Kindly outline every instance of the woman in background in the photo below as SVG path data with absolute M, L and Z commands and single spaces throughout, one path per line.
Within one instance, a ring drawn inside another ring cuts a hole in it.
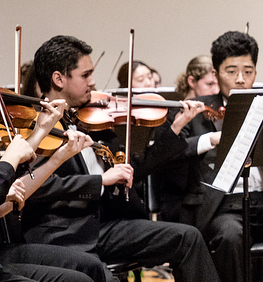
M 188 64 L 185 72 L 178 76 L 176 84 L 177 86 L 177 92 L 182 95 L 183 99 L 196 99 L 197 96 L 201 96 L 217 94 L 219 93 L 219 88 L 216 76 L 213 68 L 212 61 L 210 57 L 203 55 L 199 55 L 201 56 L 194 57 Z
M 135 88 L 148 88 L 155 87 L 155 84 L 152 73 L 151 68 L 141 61 L 133 61 L 132 76 L 132 87 Z M 119 84 L 119 88 L 127 88 L 128 86 L 129 63 L 128 62 L 124 64 L 123 64 L 118 73 L 117 80 L 118 78 Z

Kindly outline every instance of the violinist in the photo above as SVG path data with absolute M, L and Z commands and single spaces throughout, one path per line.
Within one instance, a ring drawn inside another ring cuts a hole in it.
M 198 115 L 182 129 L 180 136 L 187 139 L 188 147 L 187 151 L 179 160 L 170 163 L 158 174 L 162 191 L 162 219 L 169 221 L 177 221 L 194 225 L 202 232 L 222 282 L 238 282 L 243 281 L 242 213 L 242 193 L 235 193 L 237 189 L 234 190 L 234 194 L 227 195 L 220 191 L 200 184 L 200 180 L 211 184 L 215 175 L 214 168 L 216 153 L 216 146 L 220 140 L 222 123 L 205 120 L 202 115 Z M 252 88 L 256 75 L 256 66 L 258 54 L 258 45 L 254 38 L 245 33 L 229 31 L 218 37 L 212 44 L 211 52 L 213 64 L 220 89 L 220 94 L 200 97 L 198 99 L 211 106 L 216 110 L 221 106 L 225 106 L 231 89 L 241 89 Z M 262 190 L 262 181 L 252 181 L 252 189 Z M 254 192 L 249 195 L 260 205 L 261 200 L 259 198 L 261 193 Z M 214 134 L 214 141 L 211 142 L 211 134 Z M 250 174 L 254 180 L 253 173 L 251 169 Z M 173 116 L 167 118 L 172 120 Z
M 37 189 L 39 184 L 38 170 L 42 175 L 44 171 L 48 173 L 47 168 L 40 168 L 36 170 L 36 177 L 33 181 L 30 177 L 27 183 L 23 178 L 15 180 L 16 176 L 15 174 L 20 165 L 27 161 L 31 161 L 36 158 L 35 151 L 42 140 L 54 126 L 61 117 L 65 107 L 65 100 L 55 100 L 50 103 L 45 102 L 41 102 L 43 109 L 39 115 L 36 125 L 32 133 L 27 140 L 23 139 L 21 135 L 16 135 L 7 148 L 0 161 L 0 165 L 1 169 L 0 174 L 0 199 L 1 203 L 0 208 L 0 216 L 2 217 L 13 210 L 13 202 L 18 202 L 18 211 L 23 208 L 28 191 L 35 192 L 31 189 Z M 3 281 L 63 281 L 83 281 L 91 282 L 93 280 L 83 273 L 58 267 L 43 265 L 37 265 L 35 260 L 28 262 L 26 258 L 22 256 L 22 253 L 16 251 L 16 247 L 12 244 L 1 245 L 0 260 L 0 280 Z M 61 151 L 59 155 L 63 152 L 64 156 L 50 162 L 50 164 L 56 165 L 58 160 L 62 161 L 67 151 L 73 153 L 75 152 L 69 147 L 66 151 L 67 144 Z M 46 247 L 38 247 L 38 256 L 41 256 L 43 250 L 48 251 Z M 30 254 L 30 246 L 28 245 L 24 254 Z M 7 235 L 6 241 L 9 240 Z M 9 251 L 5 252 L 7 248 Z
M 1 159 L 1 162 L 7 162 L 13 167 L 14 173 L 17 169 L 19 164 L 31 159 L 32 162 L 36 157 L 35 152 L 38 146 L 42 140 L 46 136 L 63 114 L 65 106 L 65 100 L 55 100 L 50 103 L 43 101 L 40 102 L 44 110 L 39 115 L 35 126 L 33 131 L 27 138 L 27 142 L 23 139 L 21 135 L 15 136 L 14 142 L 9 145 L 6 151 Z M 15 179 L 15 174 L 11 173 L 9 177 L 8 181 L 12 183 Z M 15 149 L 12 149 L 12 147 L 18 148 L 20 143 L 21 145 L 21 150 L 18 150 L 16 154 L 14 154 Z M 24 145 L 24 150 L 22 150 L 23 144 L 29 144 L 31 151 L 31 155 L 29 155 L 30 152 L 28 148 Z M 0 193 L 6 194 L 7 190 L 2 188 Z M 4 186 L 8 188 L 10 187 L 10 183 Z M 3 203 L 3 197 L 2 200 Z
M 103 263 L 115 263 L 129 260 L 136 261 L 149 266 L 170 262 L 176 281 L 219 281 L 218 277 L 201 235 L 194 227 L 175 223 L 155 222 L 148 220 L 140 200 L 132 187 L 133 178 L 137 177 L 133 167 L 128 164 L 119 164 L 107 170 L 92 152 L 83 149 L 81 153 L 71 158 L 61 165 L 27 201 L 24 209 L 22 221 L 24 237 L 27 243 L 37 243 L 58 245 L 68 247 L 70 251 L 78 252 L 82 261 L 86 254 L 95 253 Z M 90 55 L 92 50 L 86 43 L 70 36 L 55 36 L 45 43 L 37 50 L 34 60 L 36 77 L 42 92 L 51 100 L 63 97 L 70 107 L 79 107 L 89 101 L 91 95 L 90 90 L 95 84 L 93 77 L 93 63 Z M 183 103 L 185 113 L 179 115 L 179 123 L 171 127 L 171 138 L 177 142 L 177 146 L 164 153 L 173 159 L 185 149 L 186 143 L 173 132 L 174 127 L 179 133 L 181 127 L 198 112 L 204 109 L 202 103 Z M 113 144 L 116 139 L 115 133 L 110 130 L 105 130 L 96 134 L 91 134 L 93 140 L 98 141 L 94 136 L 106 142 L 118 149 L 118 144 Z M 118 184 L 124 184 L 130 188 L 130 201 L 126 203 L 123 188 Z M 153 157 L 147 161 L 152 165 L 162 165 L 161 156 Z M 106 281 L 117 281 L 108 270 L 105 266 L 105 273 Z M 75 127 L 67 117 L 64 126 Z M 168 147 L 163 144 L 155 144 L 153 150 L 157 146 Z
M 155 84 L 151 68 L 143 62 L 138 60 L 134 61 L 133 60 L 132 75 L 132 87 L 135 88 L 151 88 L 155 87 Z M 127 88 L 128 86 L 128 81 L 129 63 L 127 62 L 123 64 L 119 70 L 117 78 L 119 83 L 119 87 L 122 88 Z
M 182 95 L 183 99 L 195 99 L 199 96 L 218 94 L 219 90 L 218 82 L 214 71 L 212 61 L 210 57 L 204 55 L 200 55 L 191 59 L 187 66 L 186 71 L 180 74 L 177 78 L 176 85 L 176 89 L 178 93 Z

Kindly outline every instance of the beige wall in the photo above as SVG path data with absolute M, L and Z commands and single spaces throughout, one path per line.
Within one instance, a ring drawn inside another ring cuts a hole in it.
M 37 48 L 45 41 L 51 37 L 60 34 L 72 35 L 84 40 L 93 47 L 92 57 L 95 62 L 103 51 L 105 52 L 94 74 L 98 89 L 103 88 L 121 51 L 123 51 L 122 57 L 110 81 L 108 88 L 119 87 L 116 78 L 118 68 L 129 58 L 129 32 L 132 27 L 135 31 L 134 59 L 141 59 L 151 66 L 159 70 L 163 78 L 163 86 L 174 86 L 174 82 L 178 74 L 185 69 L 186 65 L 191 58 L 200 54 L 209 54 L 212 41 L 227 30 L 234 30 L 245 31 L 246 23 L 250 23 L 249 34 L 255 37 L 261 50 L 263 43 L 262 29 L 263 25 L 263 0 L 250 1 L 244 0 L 139 0 L 32 0 L 0 0 L 0 86 L 14 84 L 15 78 L 14 72 L 15 68 L 15 28 L 18 23 L 22 28 L 22 63 L 32 59 Z M 263 81 L 263 59 L 260 52 L 259 56 L 257 81 Z

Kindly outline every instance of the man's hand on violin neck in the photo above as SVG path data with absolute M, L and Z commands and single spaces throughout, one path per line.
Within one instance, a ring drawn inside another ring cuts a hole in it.
M 188 100 L 184 101 L 180 101 L 183 107 L 183 110 L 178 113 L 175 117 L 173 124 L 172 123 L 171 128 L 174 132 L 174 133 L 178 135 L 183 127 L 192 119 L 198 114 L 204 111 L 205 110 L 205 106 L 203 102 L 197 101 Z
M 190 120 L 196 116 L 198 114 L 206 110 L 206 108 L 203 102 L 199 101 L 187 100 L 183 101 L 180 101 L 180 102 L 183 106 L 183 112 L 188 119 Z

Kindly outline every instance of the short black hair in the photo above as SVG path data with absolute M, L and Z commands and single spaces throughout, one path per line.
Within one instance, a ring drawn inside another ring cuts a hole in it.
M 219 68 L 223 61 L 229 57 L 236 57 L 246 55 L 251 55 L 252 61 L 256 67 L 258 56 L 258 45 L 255 39 L 246 33 L 235 31 L 228 31 L 216 39 L 212 44 L 211 52 L 213 65 L 215 70 L 219 71 Z
M 54 37 L 47 41 L 39 48 L 35 54 L 34 60 L 35 72 L 36 78 L 38 82 L 42 93 L 48 93 L 51 89 L 51 81 L 52 75 L 54 71 L 58 71 L 65 75 L 71 76 L 71 71 L 77 68 L 79 60 L 82 56 L 91 54 L 92 48 L 83 41 L 77 39 L 77 38 L 70 36 L 59 35 Z

